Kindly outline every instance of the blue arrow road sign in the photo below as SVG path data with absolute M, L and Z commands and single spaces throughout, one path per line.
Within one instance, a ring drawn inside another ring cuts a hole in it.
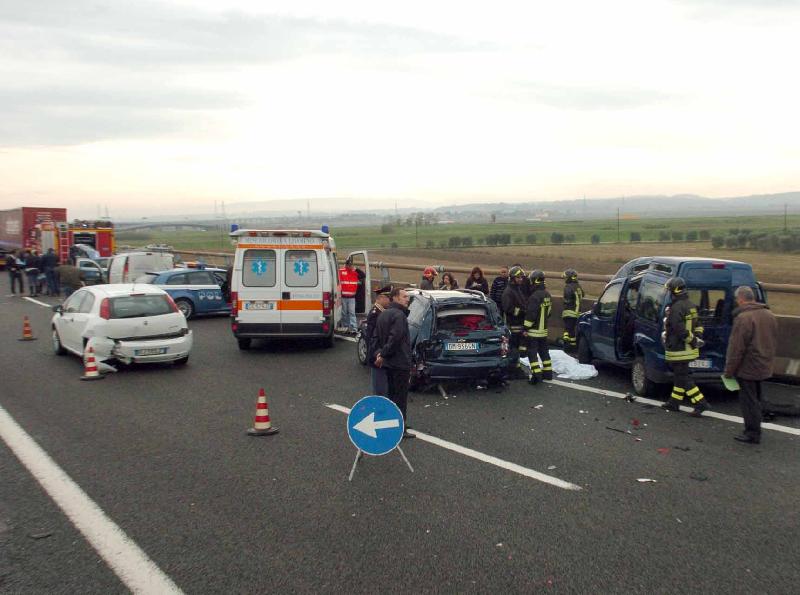
M 390 400 L 381 396 L 366 396 L 359 400 L 351 409 L 347 422 L 348 434 L 355 447 L 368 454 L 377 456 L 386 454 L 397 447 L 402 438 L 404 430 L 404 420 L 398 407 Z

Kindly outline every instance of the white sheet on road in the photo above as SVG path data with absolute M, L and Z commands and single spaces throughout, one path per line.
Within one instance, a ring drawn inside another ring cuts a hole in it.
M 560 378 L 572 380 L 584 380 L 597 376 L 598 372 L 594 366 L 589 364 L 581 364 L 574 358 L 568 355 L 563 350 L 550 350 L 550 354 L 552 362 L 553 372 Z M 531 372 L 529 359 L 526 357 L 519 360 L 522 367 L 528 376 Z

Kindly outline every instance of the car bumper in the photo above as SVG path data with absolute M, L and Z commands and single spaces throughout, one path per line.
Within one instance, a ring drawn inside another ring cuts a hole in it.
M 116 342 L 111 356 L 126 363 L 150 363 L 169 362 L 188 357 L 193 345 L 193 336 L 191 331 L 186 335 L 170 339 L 134 341 L 130 340 Z M 163 353 L 145 355 L 140 352 L 152 349 L 160 349 Z
M 510 363 L 509 358 L 493 358 L 484 360 L 474 361 L 444 362 L 440 361 L 426 362 L 422 367 L 420 376 L 433 380 L 484 380 L 490 378 L 503 378 L 507 376 Z
M 276 323 L 272 324 L 256 323 L 236 323 L 236 329 L 232 332 L 236 338 L 288 337 L 329 337 L 333 331 L 329 324 L 327 329 L 323 328 L 323 323 L 289 324 Z

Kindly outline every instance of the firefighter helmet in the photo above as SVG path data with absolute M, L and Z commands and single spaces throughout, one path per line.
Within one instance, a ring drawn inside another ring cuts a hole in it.
M 577 280 L 578 274 L 576 270 L 571 268 L 567 269 L 563 272 L 563 278 L 564 278 L 568 281 L 573 280 Z
M 521 266 L 516 266 L 515 264 L 509 271 L 509 275 L 512 279 L 515 278 L 520 278 L 525 276 L 525 273 Z
M 666 286 L 667 290 L 673 295 L 682 295 L 686 293 L 686 285 L 685 280 L 681 277 L 673 277 L 667 281 Z
M 530 280 L 533 285 L 543 285 L 545 282 L 545 275 L 543 271 L 539 270 L 534 270 L 530 275 Z

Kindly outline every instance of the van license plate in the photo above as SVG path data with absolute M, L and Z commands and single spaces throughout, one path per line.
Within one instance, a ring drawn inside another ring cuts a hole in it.
M 264 301 L 247 301 L 244 305 L 246 310 L 274 310 L 275 306 L 274 302 Z
M 448 351 L 478 351 L 479 344 L 474 342 L 468 343 L 446 343 L 444 348 Z
M 147 348 L 145 349 L 139 349 L 135 350 L 135 355 L 138 356 L 161 355 L 167 353 L 168 349 L 166 348 Z
M 709 359 L 698 359 L 690 362 L 689 365 L 690 368 L 708 369 L 712 369 L 712 361 Z

